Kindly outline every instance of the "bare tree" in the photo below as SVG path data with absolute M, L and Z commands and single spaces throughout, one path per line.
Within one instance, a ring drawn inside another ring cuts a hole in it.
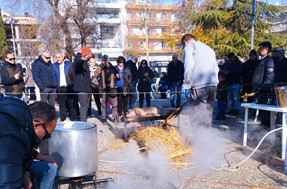
M 26 66 L 27 68 L 35 59 L 35 57 L 38 53 L 41 42 L 37 37 L 38 29 L 39 25 L 34 24 L 32 25 L 20 25 L 18 26 L 19 30 L 19 34 L 20 42 L 19 40 L 20 48 L 19 55 L 20 55 L 22 62 L 22 64 Z
M 34 8 L 30 9 L 38 15 L 43 16 L 40 12 L 45 5 L 49 5 L 50 10 L 50 15 L 46 13 L 47 20 L 41 20 L 40 22 L 41 24 L 39 32 L 40 38 L 43 40 L 46 47 L 47 48 L 53 51 L 57 50 L 57 51 L 61 48 L 65 50 L 67 55 L 71 59 L 77 49 L 87 44 L 87 38 L 93 34 L 95 23 L 88 19 L 92 14 L 96 15 L 94 6 L 96 6 L 95 0 L 75 0 L 71 1 L 65 0 L 25 0 L 11 0 L 10 5 L 17 6 L 22 3 L 28 4 Z M 79 34 L 80 43 L 76 43 L 78 39 L 77 34 Z

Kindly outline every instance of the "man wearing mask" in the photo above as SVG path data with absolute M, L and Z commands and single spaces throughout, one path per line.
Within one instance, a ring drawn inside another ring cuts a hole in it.
M 40 95 L 41 101 L 50 104 L 51 106 L 55 106 L 56 94 L 56 80 L 52 63 L 51 62 L 51 56 L 50 52 L 46 51 L 45 51 L 33 62 L 32 66 L 32 70 L 33 78 L 40 91 Z
M 81 121 L 87 121 L 87 116 L 90 100 L 90 95 L 92 91 L 91 84 L 90 70 L 89 67 L 88 62 L 92 57 L 92 53 L 90 48 L 84 46 L 81 50 L 81 53 L 78 53 L 75 58 L 74 65 L 74 73 L 75 71 L 74 80 L 74 84 L 73 89 L 75 93 L 77 93 L 80 106 L 80 117 Z
M 5 57 L 5 62 L 1 70 L 1 74 L 2 84 L 4 85 L 5 91 L 5 95 L 21 98 L 24 90 L 23 70 L 21 64 L 16 64 L 14 54 L 11 52 L 6 52 Z

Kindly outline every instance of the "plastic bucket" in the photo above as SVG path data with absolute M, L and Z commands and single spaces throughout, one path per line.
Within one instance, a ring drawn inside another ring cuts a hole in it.
M 277 103 L 277 104 L 279 108 L 283 108 L 287 107 L 287 86 L 277 86 L 273 88 L 275 88 Z

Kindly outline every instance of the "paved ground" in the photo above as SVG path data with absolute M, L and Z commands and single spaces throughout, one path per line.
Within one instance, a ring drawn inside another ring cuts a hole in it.
M 175 169 L 176 165 L 172 164 L 166 160 L 165 156 L 157 152 L 152 152 L 147 155 L 140 154 L 138 147 L 134 141 L 125 142 L 119 139 L 114 136 L 113 129 L 117 129 L 118 133 L 123 130 L 123 124 L 119 124 L 116 128 L 112 128 L 114 124 L 102 125 L 97 116 L 89 118 L 88 121 L 97 124 L 97 130 L 102 132 L 98 136 L 98 169 L 96 173 L 97 179 L 111 178 L 111 182 L 98 184 L 98 188 L 119 189 L 171 189 L 175 188 L 190 189 L 196 189 L 207 188 L 214 189 L 218 188 L 243 189 L 247 188 L 258 189 L 287 188 L 287 175 L 284 171 L 284 161 L 280 159 L 281 149 L 281 133 L 277 131 L 275 140 L 271 136 L 264 141 L 259 149 L 252 157 L 248 159 L 237 168 L 235 166 L 247 158 L 262 138 L 269 130 L 250 119 L 250 126 L 248 132 L 248 140 L 247 147 L 242 147 L 243 119 L 243 114 L 236 117 L 232 116 L 228 116 L 226 120 L 218 121 L 213 121 L 213 129 L 207 132 L 201 133 L 191 139 L 190 142 L 193 152 L 189 160 L 182 169 Z M 188 120 L 188 110 L 184 110 L 179 118 L 173 119 L 173 124 L 178 127 L 181 134 L 188 139 L 191 132 Z M 153 100 L 152 105 L 158 108 L 168 106 L 169 102 L 166 100 Z M 148 126 L 154 124 L 150 122 L 129 123 L 128 128 L 144 125 Z M 62 184 L 60 188 L 65 188 L 68 186 Z M 92 113 L 97 114 L 96 110 Z

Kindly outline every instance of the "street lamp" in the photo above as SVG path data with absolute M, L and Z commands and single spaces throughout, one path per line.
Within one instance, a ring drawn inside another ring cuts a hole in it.
M 16 58 L 16 50 L 15 41 L 14 34 L 14 30 L 13 26 L 14 22 L 13 16 L 11 16 L 10 22 L 11 26 L 12 38 L 13 46 L 13 50 L 15 58 Z

